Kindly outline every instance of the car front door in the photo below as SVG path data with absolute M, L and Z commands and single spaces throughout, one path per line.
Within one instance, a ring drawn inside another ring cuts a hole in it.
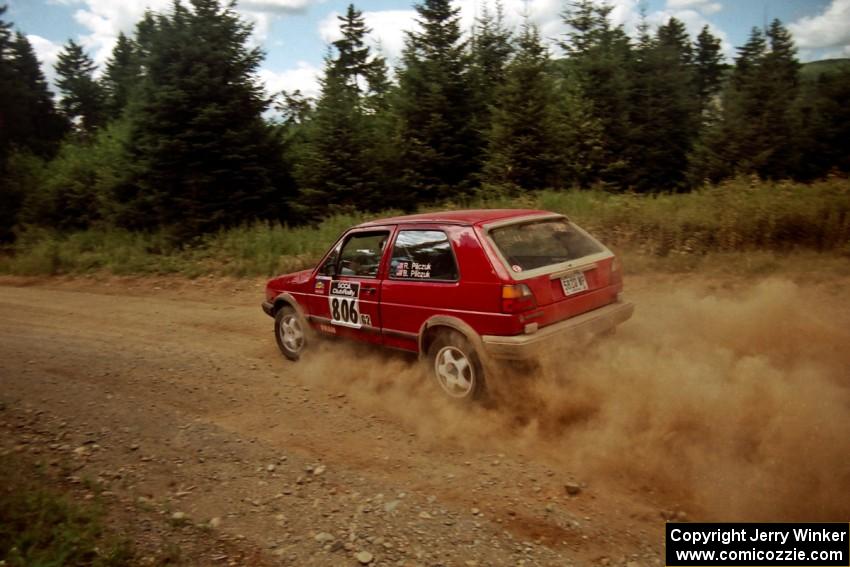
M 392 227 L 378 227 L 353 230 L 346 234 L 328 255 L 314 276 L 312 288 L 308 301 L 310 322 L 313 327 L 321 332 L 368 342 L 381 343 L 381 326 L 379 306 L 381 291 L 381 278 L 385 254 Z

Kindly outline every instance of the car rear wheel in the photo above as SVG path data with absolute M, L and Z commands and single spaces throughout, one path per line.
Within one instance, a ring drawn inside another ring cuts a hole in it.
M 431 372 L 443 391 L 453 398 L 463 400 L 472 400 L 482 398 L 484 391 L 484 373 L 478 356 L 474 348 L 466 338 L 455 332 L 446 332 L 440 334 L 431 345 L 428 352 L 428 358 Z
M 292 361 L 297 360 L 306 345 L 307 339 L 305 326 L 295 310 L 289 306 L 283 306 L 277 312 L 275 318 L 275 335 L 277 344 L 283 355 Z

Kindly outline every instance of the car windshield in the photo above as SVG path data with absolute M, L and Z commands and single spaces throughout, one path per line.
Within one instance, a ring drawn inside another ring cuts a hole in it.
M 522 272 L 570 261 L 604 251 L 601 245 L 584 233 L 575 225 L 565 219 L 558 218 L 514 224 L 493 229 L 489 234 L 514 272 Z

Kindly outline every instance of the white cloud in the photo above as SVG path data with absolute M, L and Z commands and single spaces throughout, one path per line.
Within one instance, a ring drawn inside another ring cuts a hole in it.
M 723 9 L 723 5 L 717 2 L 713 2 L 715 3 L 710 3 L 705 5 L 701 10 L 704 14 L 709 15 L 715 14 Z
M 300 90 L 305 96 L 316 97 L 320 94 L 320 85 L 319 80 L 322 70 L 307 62 L 300 60 L 295 68 L 277 72 L 267 69 L 261 69 L 258 73 L 258 78 L 265 86 L 266 92 L 271 95 L 276 94 L 284 90 L 289 91 Z
M 666 7 L 671 10 L 688 9 L 693 9 L 698 11 L 703 14 L 708 15 L 719 12 L 723 7 L 721 3 L 711 0 L 667 0 Z
M 87 30 L 79 39 L 98 65 L 102 65 L 110 56 L 119 33 L 131 34 L 136 24 L 148 9 L 157 12 L 170 12 L 173 0 L 118 1 L 114 0 L 51 0 L 60 4 L 80 6 L 74 13 L 74 19 Z M 303 12 L 311 5 L 322 2 L 324 0 L 243 0 L 237 7 L 237 11 L 254 25 L 254 43 L 258 45 L 266 42 L 273 20 L 285 15 Z
M 87 50 L 101 70 L 114 48 L 119 33 L 132 34 L 137 23 L 143 17 L 146 10 L 168 13 L 174 0 L 141 0 L 137 1 L 97 0 L 48 0 L 54 3 L 77 7 L 73 18 L 87 31 L 75 39 Z M 243 0 L 237 7 L 238 12 L 254 25 L 253 44 L 262 45 L 268 38 L 273 20 L 286 15 L 302 12 L 312 5 L 325 0 Z M 263 69 L 258 72 L 258 78 L 265 83 L 267 91 L 271 94 L 284 90 L 300 89 L 307 96 L 318 96 L 320 70 L 309 63 L 299 62 L 295 68 L 279 72 Z M 52 84 L 55 77 L 54 65 L 62 46 L 39 36 L 30 35 L 29 38 L 41 62 L 45 75 Z
M 804 17 L 792 23 L 788 27 L 792 34 L 797 45 L 803 49 L 814 49 L 833 48 L 832 52 L 845 55 L 850 52 L 850 0 L 832 0 L 831 4 L 819 15 Z
M 243 0 L 237 4 L 236 11 L 254 25 L 253 36 L 255 45 L 263 45 L 268 38 L 274 20 L 285 16 L 303 13 L 312 5 L 324 2 L 324 0 Z
M 59 0 L 65 4 L 82 6 L 74 12 L 74 19 L 89 32 L 78 38 L 81 45 L 89 52 L 96 63 L 101 66 L 109 57 L 120 32 L 130 34 L 147 9 L 155 11 L 165 11 L 171 6 L 171 0 L 148 0 L 144 2 L 116 2 L 112 0 Z
M 242 0 L 238 5 L 240 11 L 256 12 L 287 15 L 288 14 L 300 13 L 304 11 L 311 5 L 316 3 L 316 0 Z

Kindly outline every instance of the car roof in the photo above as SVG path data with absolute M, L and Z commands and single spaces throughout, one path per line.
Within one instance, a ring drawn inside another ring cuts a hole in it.
M 440 211 L 378 219 L 356 225 L 358 228 L 394 224 L 424 224 L 428 223 L 439 224 L 472 225 L 477 225 L 523 217 L 536 216 L 550 216 L 555 214 L 549 211 L 526 209 L 470 209 L 466 210 Z

